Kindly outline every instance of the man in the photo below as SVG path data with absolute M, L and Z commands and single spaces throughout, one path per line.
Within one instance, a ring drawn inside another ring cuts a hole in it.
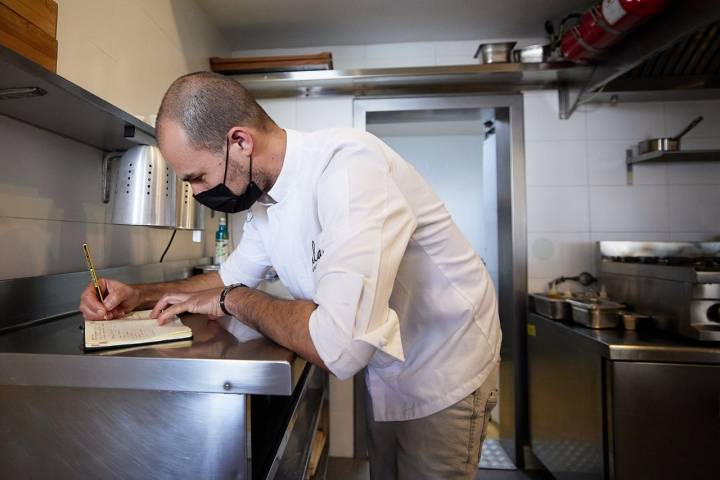
M 304 133 L 279 128 L 239 83 L 207 72 L 179 77 L 166 92 L 156 121 L 159 149 L 181 179 L 190 182 L 197 200 L 213 209 L 230 213 L 250 208 L 240 243 L 218 272 L 175 282 L 129 286 L 106 278 L 100 281 L 107 294 L 103 305 L 96 298 L 91 286 L 83 293 L 80 308 L 87 319 L 116 318 L 136 308 L 154 306 L 153 315 L 162 323 L 172 315 L 189 312 L 214 316 L 231 315 L 309 361 L 345 380 L 364 368 L 368 387 L 368 441 L 371 476 L 376 479 L 474 479 L 489 414 L 497 400 L 496 376 L 501 338 L 494 287 L 483 263 L 455 225 L 444 206 L 420 175 L 394 151 L 372 135 L 350 129 L 333 129 Z M 282 300 L 253 289 L 271 265 L 296 300 Z

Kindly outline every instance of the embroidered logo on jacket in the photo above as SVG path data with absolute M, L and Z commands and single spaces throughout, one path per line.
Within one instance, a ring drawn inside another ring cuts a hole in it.
M 312 254 L 312 268 L 315 272 L 316 264 L 319 261 L 323 254 L 323 250 L 319 249 L 319 247 L 316 251 L 316 246 L 314 241 L 311 242 Z

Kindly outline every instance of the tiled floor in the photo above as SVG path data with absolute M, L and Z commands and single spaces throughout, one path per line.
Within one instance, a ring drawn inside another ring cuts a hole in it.
M 369 471 L 367 461 L 344 458 L 337 458 L 331 457 L 329 461 L 327 475 L 327 480 L 369 480 Z M 514 471 L 500 470 L 479 470 L 475 480 L 552 480 L 553 478 L 549 473 L 536 471 L 522 471 L 518 470 Z

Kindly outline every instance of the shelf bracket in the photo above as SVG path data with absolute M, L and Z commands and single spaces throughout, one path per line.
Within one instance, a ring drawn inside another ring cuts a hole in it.
M 566 120 L 570 118 L 577 108 L 584 89 L 565 84 L 561 84 L 558 90 L 559 114 L 559 118 L 562 120 Z
M 108 204 L 110 197 L 110 185 L 111 181 L 110 176 L 110 162 L 114 159 L 120 158 L 124 152 L 120 151 L 115 151 L 113 152 L 108 152 L 103 155 L 102 164 L 102 202 Z
M 627 185 L 634 185 L 634 175 L 633 164 L 632 160 L 633 158 L 633 153 L 634 153 L 632 149 L 626 149 L 626 181 Z

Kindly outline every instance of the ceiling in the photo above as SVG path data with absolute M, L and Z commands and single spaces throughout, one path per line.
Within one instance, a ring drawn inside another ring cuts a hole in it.
M 228 41 L 232 50 L 386 43 L 418 41 L 440 41 L 540 37 L 544 35 L 543 24 L 546 19 L 557 20 L 574 11 L 580 11 L 589 4 L 589 0 L 304 0 L 195 0 L 198 4 L 208 12 Z

